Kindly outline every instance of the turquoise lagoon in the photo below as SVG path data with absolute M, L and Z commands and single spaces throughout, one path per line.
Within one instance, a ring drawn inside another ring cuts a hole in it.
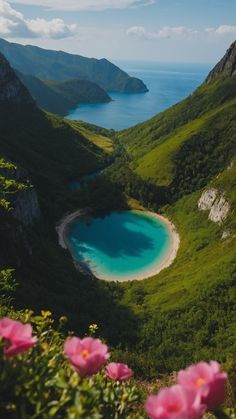
M 108 215 L 99 218 L 85 217 L 78 219 L 71 223 L 68 230 L 67 241 L 70 250 L 74 258 L 84 270 L 94 275 L 98 278 L 106 280 L 116 280 L 121 281 L 146 278 L 154 274 L 158 267 L 166 258 L 169 253 L 171 242 L 169 230 L 165 223 L 160 220 L 150 213 L 144 213 L 140 211 L 122 211 L 120 212 L 113 212 Z

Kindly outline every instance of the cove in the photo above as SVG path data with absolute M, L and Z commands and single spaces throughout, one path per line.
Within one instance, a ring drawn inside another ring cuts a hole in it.
M 108 92 L 113 101 L 107 103 L 85 104 L 80 104 L 78 108 L 71 110 L 66 117 L 71 120 L 81 120 L 110 129 L 121 130 L 128 128 L 149 119 L 150 118 L 182 100 L 190 94 L 204 81 L 212 66 L 211 64 L 200 64 L 144 62 L 130 61 L 120 61 L 114 64 L 116 64 L 131 75 L 142 79 L 149 89 L 148 93 L 126 93 Z
M 74 220 L 70 220 L 70 222 L 66 229 L 66 243 L 72 255 L 75 262 L 86 272 L 92 274 L 97 278 L 109 281 L 123 281 L 139 279 L 143 279 L 152 276 L 171 263 L 175 257 L 178 247 L 178 236 L 172 224 L 163 218 L 153 213 L 132 210 L 128 211 L 113 212 L 103 217 L 93 218 L 89 216 L 83 216 Z

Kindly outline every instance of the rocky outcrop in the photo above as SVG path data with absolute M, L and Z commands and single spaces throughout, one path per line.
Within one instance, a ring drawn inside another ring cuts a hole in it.
M 231 234 L 230 230 L 227 230 L 223 231 L 221 239 L 224 240 L 225 240 L 231 236 Z
M 15 74 L 14 70 L 10 66 L 8 62 L 2 54 L 0 54 L 0 102 L 17 104 L 21 104 L 35 106 L 35 103 L 28 91 L 25 87 L 20 81 Z
M 209 210 L 210 211 L 216 199 L 218 193 L 217 189 L 211 188 L 213 189 L 211 189 L 204 191 L 199 201 L 198 202 L 198 208 L 201 210 L 205 211 Z
M 5 168 L 0 170 L 0 174 L 7 180 L 14 180 L 18 186 L 18 190 L 15 186 L 12 192 L 6 195 L 7 200 L 9 200 L 11 209 L 9 212 L 11 218 L 13 218 L 20 222 L 24 226 L 28 227 L 33 225 L 34 221 L 40 217 L 40 209 L 37 194 L 35 188 L 31 184 L 30 180 L 26 171 L 19 167 L 9 168 L 11 169 Z M 24 187 L 19 187 L 19 185 Z
M 212 221 L 221 224 L 224 222 L 227 217 L 230 210 L 230 206 L 224 195 L 220 193 L 217 189 L 213 188 L 203 192 L 198 202 L 198 206 L 199 210 L 205 211 L 209 211 L 209 215 L 208 218 Z
M 213 79 L 219 75 L 226 76 L 224 77 L 236 76 L 236 40 L 229 48 L 224 56 L 209 74 L 206 80 L 206 84 L 212 81 Z
M 230 209 L 230 205 L 229 204 L 223 195 L 221 196 L 215 200 L 214 204 L 213 204 L 209 214 L 209 218 L 210 220 L 220 224 L 226 219 Z
M 22 169 L 18 168 L 19 169 L 5 169 L 1 170 L 1 175 L 8 180 L 14 179 L 18 185 L 24 185 L 28 186 L 24 189 L 17 190 L 7 195 L 6 197 L 10 202 L 10 210 L 6 210 L 2 207 L 0 207 L 0 231 L 1 243 L 4 243 L 4 246 L 0 246 L 0 265 L 5 266 L 20 266 L 24 258 L 32 254 L 31 235 L 32 235 L 34 223 L 39 220 L 40 214 L 40 209 L 36 190 L 31 186 L 26 172 Z

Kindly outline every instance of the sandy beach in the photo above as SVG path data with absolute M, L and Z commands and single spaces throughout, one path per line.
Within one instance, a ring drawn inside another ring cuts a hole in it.
M 176 257 L 179 248 L 180 242 L 180 238 L 173 223 L 163 216 L 149 211 L 143 211 L 135 210 L 135 212 L 140 213 L 144 213 L 151 216 L 156 218 L 164 224 L 168 231 L 170 239 L 170 245 L 168 250 L 162 261 L 158 261 L 151 269 L 142 271 L 138 274 L 133 275 L 129 275 L 126 277 L 105 276 L 97 278 L 99 279 L 109 281 L 117 281 L 121 282 L 135 280 L 143 280 L 154 276 L 164 269 L 168 267 L 172 264 Z M 83 217 L 89 213 L 89 209 L 81 209 L 74 212 L 63 217 L 56 227 L 56 230 L 58 234 L 58 240 L 59 244 L 62 248 L 70 250 L 67 240 L 67 234 L 69 225 L 77 219 Z M 74 259 L 72 254 L 75 267 L 80 271 L 84 273 L 89 274 L 79 264 L 77 260 Z
M 58 236 L 58 241 L 60 246 L 64 249 L 68 249 L 68 244 L 66 239 L 66 235 L 68 230 L 69 225 L 78 218 L 79 218 L 87 214 L 87 211 L 83 209 L 81 209 L 69 214 L 68 214 L 62 218 L 58 224 L 57 223 L 56 229 Z

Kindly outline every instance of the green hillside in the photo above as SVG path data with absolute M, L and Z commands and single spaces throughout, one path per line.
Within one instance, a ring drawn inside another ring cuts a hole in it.
M 136 318 L 136 333 L 129 342 L 126 353 L 117 351 L 122 357 L 147 377 L 155 377 L 156 371 L 171 371 L 182 367 L 191 360 L 216 359 L 226 363 L 235 353 L 236 295 L 236 261 L 235 257 L 236 237 L 235 204 L 236 168 L 235 164 L 236 146 L 236 76 L 222 76 L 219 72 L 212 79 L 198 88 L 190 97 L 146 122 L 119 133 L 118 137 L 125 150 L 126 156 L 110 168 L 109 176 L 129 194 L 141 200 L 145 207 L 156 208 L 174 223 L 180 235 L 180 247 L 176 259 L 172 265 L 156 276 L 143 281 L 127 283 L 121 286 L 123 290 L 121 301 L 124 306 L 129 308 Z M 224 224 L 218 224 L 208 219 L 208 212 L 198 210 L 198 203 L 203 191 L 215 187 L 230 205 L 230 212 Z M 162 188 L 167 206 L 162 206 L 163 195 L 159 196 Z
M 235 119 L 236 111 L 236 77 L 230 77 L 224 78 L 218 77 L 208 84 L 204 84 L 185 100 L 146 122 L 128 130 L 122 132 L 119 136 L 120 141 L 124 144 L 127 152 L 131 159 L 130 167 L 140 176 L 160 186 L 167 186 L 176 193 L 185 194 L 203 186 L 213 176 L 227 165 L 236 147 L 235 139 L 236 127 Z
M 131 77 L 125 72 L 104 58 L 99 60 L 94 58 L 89 58 L 60 51 L 47 50 L 34 46 L 28 45 L 24 46 L 19 44 L 8 42 L 0 38 L 0 51 L 9 61 L 13 68 L 23 73 L 38 77 L 42 80 L 50 80 L 65 81 L 73 79 L 87 80 L 97 84 L 106 91 L 111 91 L 133 93 L 146 92 L 147 88 L 142 81 L 134 77 Z
M 113 152 L 114 150 L 114 141 L 110 138 L 114 137 L 114 132 L 95 126 L 86 123 L 82 121 L 78 121 L 69 120 L 65 121 L 76 131 L 85 136 L 90 141 L 105 152 L 109 154 Z
M 69 111 L 76 107 L 81 103 L 86 103 L 109 102 L 111 99 L 105 91 L 96 84 L 86 80 L 72 80 L 64 82 L 43 81 L 34 76 L 21 74 L 18 70 L 17 74 L 21 81 L 27 88 L 39 107 L 49 112 L 64 116 L 68 114 Z
M 108 157 L 106 152 L 87 137 L 85 130 L 83 133 L 78 130 L 74 130 L 70 124 L 63 120 L 50 114 L 46 114 L 38 109 L 22 109 L 22 107 L 15 108 L 10 105 L 2 105 L 1 112 L 2 117 L 0 123 L 1 136 L 0 141 L 1 153 L 24 168 L 28 171 L 33 183 L 36 187 L 46 205 L 48 199 L 53 199 L 53 205 L 59 209 L 68 191 L 67 181 L 73 177 L 78 177 L 96 170 L 105 165 Z M 97 138 L 97 144 L 99 144 L 100 139 L 97 135 L 93 133 L 93 137 Z
M 191 360 L 210 359 L 215 358 L 223 362 L 232 357 L 236 349 L 235 343 L 236 323 L 236 262 L 235 258 L 236 238 L 235 206 L 236 202 L 235 188 L 236 184 L 236 167 L 235 165 L 212 180 L 207 188 L 214 186 L 225 195 L 231 206 L 231 212 L 225 223 L 221 226 L 207 219 L 209 214 L 198 210 L 197 204 L 202 192 L 198 191 L 181 199 L 173 205 L 163 208 L 163 214 L 173 221 L 180 235 L 181 242 L 177 257 L 174 263 L 155 277 L 142 281 L 122 285 L 123 291 L 122 303 L 133 311 L 138 318 L 136 339 L 134 345 L 130 345 L 126 355 L 121 354 L 125 360 L 132 364 L 142 374 L 155 377 L 156 371 L 162 372 L 174 370 L 181 368 Z M 223 241 L 222 236 L 224 231 L 229 231 L 230 235 Z

